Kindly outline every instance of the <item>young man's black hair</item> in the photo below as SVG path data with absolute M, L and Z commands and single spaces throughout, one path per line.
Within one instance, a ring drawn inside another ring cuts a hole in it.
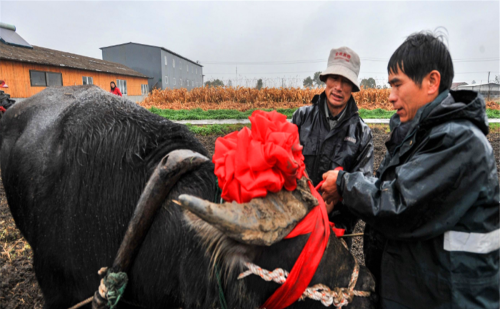
M 397 72 L 400 70 L 418 85 L 421 85 L 423 79 L 427 74 L 433 70 L 439 71 L 441 75 L 441 81 L 439 89 L 440 93 L 447 89 L 451 88 L 454 72 L 452 59 L 448 49 L 440 39 L 444 35 L 435 35 L 429 32 L 421 32 L 410 35 L 405 41 L 394 53 L 391 57 L 388 64 L 388 72 Z

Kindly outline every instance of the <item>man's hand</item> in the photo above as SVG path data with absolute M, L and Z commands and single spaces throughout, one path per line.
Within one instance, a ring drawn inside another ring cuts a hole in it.
M 326 204 L 328 213 L 332 211 L 334 206 L 341 198 L 338 192 L 336 183 L 339 171 L 337 170 L 332 170 L 323 174 L 323 180 L 325 180 L 321 188 L 323 198 Z

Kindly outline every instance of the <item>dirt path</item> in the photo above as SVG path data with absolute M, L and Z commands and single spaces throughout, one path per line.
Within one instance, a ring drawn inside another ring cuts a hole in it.
M 35 277 L 32 266 L 32 252 L 30 247 L 24 240 L 15 226 L 14 221 L 9 211 L 3 187 L 0 183 L 0 309 L 31 308 L 41 309 L 43 305 L 43 298 Z M 374 128 L 375 160 L 375 169 L 379 166 L 385 152 L 384 142 L 387 137 L 387 133 L 382 129 Z M 489 141 L 493 146 L 497 162 L 497 169 L 500 169 L 500 133 L 489 134 Z M 218 136 L 197 136 L 211 154 L 213 154 L 215 141 Z M 362 262 L 362 238 L 355 238 L 353 246 L 353 252 Z M 358 225 L 356 232 L 362 232 L 364 227 L 362 223 Z

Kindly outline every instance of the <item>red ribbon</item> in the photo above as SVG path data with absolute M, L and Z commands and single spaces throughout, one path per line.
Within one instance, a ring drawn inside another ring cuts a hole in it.
M 249 118 L 252 124 L 252 130 L 245 128 L 238 132 L 234 132 L 216 141 L 214 155 L 212 160 L 215 165 L 214 173 L 218 178 L 224 200 L 242 203 L 247 202 L 256 197 L 266 197 L 267 191 L 276 192 L 284 188 L 292 192 L 296 187 L 296 180 L 305 175 L 305 165 L 303 161 L 302 148 L 299 143 L 298 128 L 286 120 L 286 116 L 274 111 L 270 112 L 256 111 Z M 344 230 L 335 228 L 333 223 L 329 222 L 324 201 L 312 184 L 308 182 L 312 195 L 317 198 L 319 205 L 309 212 L 285 238 L 287 239 L 310 233 L 308 240 L 283 285 L 263 304 L 261 308 L 274 309 L 286 308 L 299 299 L 304 291 L 308 286 L 318 267 L 329 240 L 331 226 L 337 237 L 344 235 Z
M 218 179 L 219 186 L 222 190 L 221 197 L 225 200 L 231 202 L 245 203 L 254 198 L 266 196 L 268 191 L 277 192 L 284 188 L 289 191 L 294 191 L 297 185 L 295 181 L 304 175 L 305 165 L 303 161 L 302 148 L 300 144 L 297 126 L 288 122 L 285 115 L 277 113 L 276 111 L 268 112 L 257 110 L 249 118 L 252 124 L 252 129 L 244 128 L 240 131 L 234 132 L 216 140 L 214 154 L 212 160 L 215 166 L 214 172 Z
M 324 201 L 320 195 L 310 182 L 308 182 L 311 192 L 318 200 L 319 204 L 302 220 L 298 224 L 284 239 L 292 238 L 304 234 L 311 233 L 307 242 L 289 274 L 285 283 L 274 292 L 261 307 L 268 309 L 280 309 L 288 307 L 300 298 L 305 290 L 308 286 L 318 267 L 329 240 L 331 226 L 337 238 L 345 234 L 343 229 L 334 228 L 334 223 L 329 222 Z
M 311 192 L 318 200 L 319 204 L 302 220 L 296 226 L 284 239 L 292 238 L 304 234 L 311 233 L 307 242 L 283 285 L 279 288 L 273 294 L 260 308 L 277 309 L 286 308 L 300 298 L 303 292 L 308 286 L 317 269 L 329 239 L 330 233 L 329 225 L 337 237 L 344 235 L 345 230 L 336 228 L 334 222 L 329 222 L 325 203 L 318 191 L 325 181 L 323 180 L 314 188 L 310 182 L 308 182 Z M 343 170 L 343 167 L 338 167 L 334 170 Z
M 322 186 L 326 180 L 323 180 L 318 183 L 318 185 L 314 188 L 318 191 L 320 191 L 320 190 Z M 342 171 L 344 170 L 342 166 L 339 166 L 334 169 L 335 170 Z M 339 200 L 340 203 L 343 199 L 342 196 Z M 339 237 L 338 234 L 337 237 Z M 341 236 L 344 234 L 340 235 Z
M 0 112 L 1 112 L 5 113 L 6 111 L 6 109 L 2 106 L 0 106 Z

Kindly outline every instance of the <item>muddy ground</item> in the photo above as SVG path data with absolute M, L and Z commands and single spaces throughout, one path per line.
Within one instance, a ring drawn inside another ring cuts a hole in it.
M 0 183 L 0 309 L 31 308 L 42 308 L 43 304 L 43 297 L 36 280 L 32 266 L 32 250 L 22 237 L 20 233 L 16 228 L 8 207 L 3 187 Z M 375 151 L 375 169 L 379 166 L 385 152 L 384 142 L 388 135 L 383 128 L 373 128 L 374 135 Z M 497 161 L 497 169 L 500 169 L 500 133 L 490 134 L 488 138 L 494 149 Z M 215 141 L 218 136 L 198 136 L 207 149 L 213 154 Z M 363 263 L 362 248 L 362 239 L 359 237 L 354 239 L 353 250 L 353 254 Z M 362 232 L 364 227 L 363 223 L 359 223 L 355 232 Z

